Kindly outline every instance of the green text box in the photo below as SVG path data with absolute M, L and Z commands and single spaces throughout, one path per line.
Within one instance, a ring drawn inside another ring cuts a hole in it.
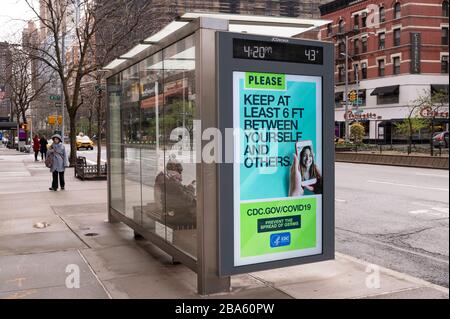
M 291 198 L 287 199 L 264 202 L 249 202 L 240 204 L 240 221 L 241 257 L 245 257 L 258 256 L 267 254 L 312 248 L 316 247 L 316 198 Z M 258 232 L 258 219 L 275 218 L 290 217 L 292 216 L 301 216 L 301 227 L 299 228 L 281 231 L 282 232 L 289 232 L 291 236 L 291 242 L 288 246 L 274 247 L 270 247 L 270 235 L 281 232 L 279 231 Z
M 267 73 L 245 72 L 245 89 L 259 89 L 280 90 L 285 90 L 286 88 L 285 74 Z

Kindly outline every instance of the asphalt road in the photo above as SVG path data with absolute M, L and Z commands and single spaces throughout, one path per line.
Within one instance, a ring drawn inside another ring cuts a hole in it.
M 438 170 L 343 163 L 336 163 L 336 250 L 343 253 L 444 286 L 449 287 L 449 171 Z

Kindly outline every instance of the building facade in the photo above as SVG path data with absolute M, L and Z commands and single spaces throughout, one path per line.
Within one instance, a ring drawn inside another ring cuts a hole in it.
M 366 128 L 366 140 L 389 143 L 401 142 L 406 138 L 395 131 L 395 124 L 407 118 L 418 98 L 440 91 L 448 93 L 448 56 L 449 0 L 425 0 L 420 2 L 408 0 L 337 0 L 320 6 L 321 18 L 334 21 L 320 30 L 320 39 L 335 42 L 335 102 L 336 136 L 345 137 L 345 118 L 349 121 L 359 120 Z M 448 104 L 434 117 L 435 131 L 448 130 Z M 414 139 L 425 142 L 430 139 L 430 130 L 426 128 L 417 133 Z M 345 84 L 346 72 L 348 77 L 348 110 L 345 112 Z M 418 109 L 419 116 L 430 116 L 425 110 Z M 346 58 L 348 66 L 346 70 Z
M 12 60 L 9 43 L 4 42 L 0 42 L 0 118 L 5 118 L 10 117 L 10 107 L 11 103 L 10 98 L 10 93 L 11 95 L 10 88 L 8 82 L 12 72 Z
M 187 12 L 231 13 L 232 14 L 293 17 L 310 18 L 320 18 L 319 6 L 331 0 L 219 0 L 153 0 L 145 10 L 139 24 L 134 29 L 117 47 L 114 51 L 108 52 L 108 56 L 105 60 L 105 65 L 109 62 L 127 51 L 137 44 L 146 37 L 155 33 L 179 16 Z M 104 53 L 101 52 L 102 45 L 102 41 L 108 41 L 111 37 L 108 33 L 114 33 L 114 27 L 121 18 L 120 15 L 117 19 L 113 18 L 108 22 L 103 24 L 96 37 L 99 50 L 96 55 L 101 59 Z M 144 4 L 149 4 L 150 0 L 136 0 L 143 5 L 137 8 L 142 8 Z M 100 1 L 113 1 L 111 0 L 97 0 Z

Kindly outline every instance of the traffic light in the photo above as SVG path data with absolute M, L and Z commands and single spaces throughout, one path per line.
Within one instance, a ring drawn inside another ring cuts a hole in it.
M 62 115 L 58 116 L 58 124 L 61 125 L 62 123 L 62 116 L 60 116 Z
M 26 123 L 22 123 L 20 126 L 20 128 L 26 131 L 28 130 L 28 124 Z
M 56 116 L 55 116 L 51 115 L 53 116 L 48 116 L 48 124 L 50 125 L 54 125 L 56 122 Z

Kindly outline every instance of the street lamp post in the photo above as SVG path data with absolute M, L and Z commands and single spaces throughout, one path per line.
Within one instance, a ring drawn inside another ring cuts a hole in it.
M 345 119 L 345 140 L 347 144 L 349 141 L 349 130 L 348 109 L 349 108 L 348 101 L 348 35 L 346 35 L 345 38 L 345 88 L 344 92 L 345 106 L 344 121 Z

